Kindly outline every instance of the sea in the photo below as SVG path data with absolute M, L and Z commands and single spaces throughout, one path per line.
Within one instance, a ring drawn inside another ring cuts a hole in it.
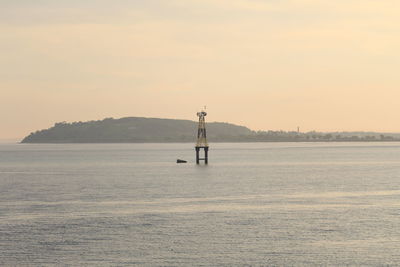
M 209 164 L 196 165 L 194 144 L 185 143 L 153 144 L 0 144 L 0 266 L 400 266 L 400 143 L 390 142 L 360 143 L 215 143 L 210 145 Z M 187 160 L 187 164 L 176 164 L 177 158 Z

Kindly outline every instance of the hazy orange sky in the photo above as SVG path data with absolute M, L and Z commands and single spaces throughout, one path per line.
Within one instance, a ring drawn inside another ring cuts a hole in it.
M 209 113 L 208 120 L 230 122 L 247 126 L 255 130 L 295 130 L 298 125 L 302 131 L 350 131 L 355 130 L 391 132 L 399 132 L 400 96 L 400 0 L 202 0 L 84 0 L 0 0 L 0 138 L 20 138 L 38 129 L 47 128 L 60 121 L 83 121 L 114 117 L 137 116 L 188 119 L 196 120 L 196 112 L 205 104 Z

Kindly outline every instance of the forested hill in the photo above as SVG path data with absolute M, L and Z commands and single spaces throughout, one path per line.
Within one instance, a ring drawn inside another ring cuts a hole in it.
M 52 127 L 48 129 L 37 131 L 24 138 L 21 143 L 126 143 L 167 142 L 196 142 L 197 122 L 186 120 L 165 119 L 133 117 L 117 119 L 109 118 L 97 121 L 67 123 L 63 122 L 57 123 Z M 355 142 L 400 141 L 400 133 L 353 132 L 339 132 L 323 133 L 314 131 L 305 133 L 294 131 L 252 131 L 245 127 L 227 123 L 213 122 L 207 124 L 207 135 L 209 142 L 350 142 Z
M 24 138 L 21 143 L 117 143 L 160 142 L 195 142 L 197 130 L 197 122 L 186 120 L 164 119 L 153 118 L 127 117 L 128 118 L 115 119 L 109 118 L 97 121 L 82 122 L 64 123 L 66 122 L 57 123 L 52 127 L 48 129 L 37 131 Z M 251 130 L 245 127 L 227 123 L 213 122 L 207 124 L 207 130 L 208 138 L 214 141 L 235 140 L 240 137 L 247 136 L 254 134 Z

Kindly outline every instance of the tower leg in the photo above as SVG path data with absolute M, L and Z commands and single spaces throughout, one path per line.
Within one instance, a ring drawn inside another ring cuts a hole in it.
M 194 148 L 196 149 L 196 164 L 199 164 L 200 163 L 200 159 L 199 154 L 200 148 L 198 147 Z
M 206 147 L 204 148 L 205 158 L 205 164 L 208 164 L 208 147 Z

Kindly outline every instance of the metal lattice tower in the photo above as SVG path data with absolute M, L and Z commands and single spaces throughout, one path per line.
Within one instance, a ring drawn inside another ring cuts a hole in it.
M 204 160 L 206 165 L 207 163 L 208 165 L 208 152 L 209 148 L 207 140 L 206 130 L 205 123 L 205 116 L 208 114 L 204 111 L 203 111 L 196 113 L 199 118 L 198 130 L 197 137 L 197 141 L 195 149 L 196 151 L 196 163 L 199 164 L 200 160 Z M 200 158 L 200 149 L 204 149 L 204 158 Z

